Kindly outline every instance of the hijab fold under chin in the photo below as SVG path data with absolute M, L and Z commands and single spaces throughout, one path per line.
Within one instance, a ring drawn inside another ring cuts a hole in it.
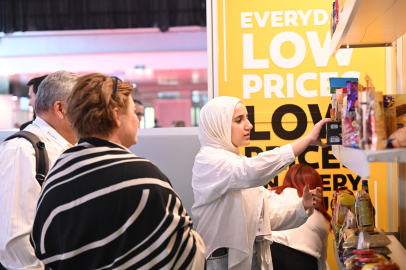
M 221 96 L 223 97 L 218 97 L 211 100 L 203 107 L 200 113 L 200 119 L 198 135 L 202 147 L 205 146 L 223 149 L 234 153 L 240 156 L 240 152 L 239 148 L 234 146 L 231 141 L 231 125 L 235 107 L 241 100 L 237 98 L 233 97 Z

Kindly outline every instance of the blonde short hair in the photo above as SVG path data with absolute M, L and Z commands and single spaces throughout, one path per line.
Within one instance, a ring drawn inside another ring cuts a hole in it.
M 99 73 L 94 73 L 80 77 L 78 80 L 76 86 L 73 91 L 68 100 L 68 109 L 67 114 L 77 138 L 82 138 L 89 137 L 93 135 L 99 135 L 105 137 L 109 137 L 117 126 L 115 113 L 113 109 L 117 108 L 123 112 L 128 107 L 128 98 L 131 98 L 131 93 L 134 89 L 130 83 L 117 81 L 117 92 L 113 95 L 113 86 L 116 79 Z

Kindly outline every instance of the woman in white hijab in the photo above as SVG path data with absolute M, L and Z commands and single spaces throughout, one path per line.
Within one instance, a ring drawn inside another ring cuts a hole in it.
M 241 155 L 238 147 L 248 146 L 250 142 L 249 136 L 252 126 L 248 119 L 248 114 L 246 108 L 238 98 L 228 97 L 218 97 L 208 102 L 202 109 L 200 113 L 199 138 L 202 146 L 194 162 L 192 185 L 194 193 L 195 203 L 192 208 L 192 214 L 198 225 L 196 230 L 202 238 L 206 247 L 207 270 L 237 269 L 241 270 L 256 269 L 272 269 L 272 261 L 269 247 L 271 243 L 271 230 L 283 230 L 297 227 L 304 223 L 313 211 L 321 202 L 321 194 L 319 190 L 310 191 L 306 186 L 302 198 L 290 205 L 278 206 L 273 205 L 268 199 L 269 194 L 263 186 L 285 169 L 301 153 L 311 144 L 324 146 L 328 146 L 320 141 L 319 134 L 322 126 L 330 120 L 324 119 L 317 124 L 308 135 L 292 143 L 273 150 L 261 153 L 257 157 L 248 158 Z

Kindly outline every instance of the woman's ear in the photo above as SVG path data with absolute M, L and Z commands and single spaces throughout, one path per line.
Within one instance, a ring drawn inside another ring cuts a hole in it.
M 114 108 L 113 111 L 117 127 L 119 128 L 121 125 L 121 119 L 122 115 L 119 110 L 118 108 Z

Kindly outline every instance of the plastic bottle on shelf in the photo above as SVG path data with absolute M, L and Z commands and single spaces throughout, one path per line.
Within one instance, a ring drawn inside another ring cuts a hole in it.
M 359 217 L 359 221 L 358 228 L 362 231 L 369 231 L 373 232 L 374 230 L 374 225 L 373 214 L 369 194 L 363 189 L 359 190 L 356 195 L 357 209 L 357 213 Z
M 369 194 L 368 180 L 362 180 L 362 188 L 365 192 Z M 375 209 L 373 205 L 371 199 L 370 201 L 370 205 L 372 210 L 373 216 L 373 223 L 375 220 Z M 374 222 L 373 225 L 375 225 Z
M 369 192 L 368 181 L 366 180 L 362 180 L 362 188 L 365 192 L 369 194 Z
M 359 218 L 358 207 L 356 199 L 353 206 L 354 208 L 354 213 L 356 217 L 357 226 L 357 228 L 360 224 Z

